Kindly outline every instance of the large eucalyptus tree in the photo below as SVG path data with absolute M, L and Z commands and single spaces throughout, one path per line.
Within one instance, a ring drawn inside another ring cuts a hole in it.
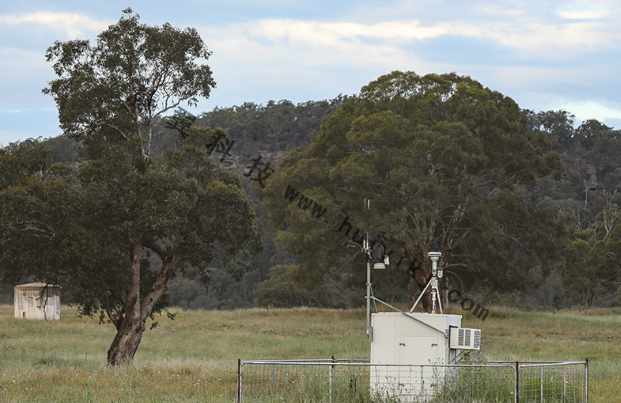
M 442 251 L 440 265 L 459 276 L 467 287 L 475 282 L 493 289 L 512 289 L 532 284 L 532 270 L 536 267 L 545 271 L 557 257 L 557 238 L 563 235 L 563 227 L 552 221 L 547 212 L 524 201 L 519 189 L 534 186 L 537 178 L 553 174 L 558 177 L 562 170 L 559 158 L 542 132 L 530 131 L 526 117 L 512 99 L 485 87 L 470 77 L 453 74 L 419 76 L 412 72 L 396 72 L 381 77 L 362 88 L 359 96 L 344 104 L 322 123 L 321 130 L 310 146 L 297 149 L 282 161 L 278 170 L 261 194 L 272 228 L 279 231 L 278 237 L 282 245 L 297 256 L 299 264 L 289 276 L 310 287 L 329 273 L 335 274 L 352 259 L 352 249 L 346 249 L 347 238 L 360 237 L 364 219 L 363 198 L 372 199 L 368 220 L 372 239 L 381 233 L 395 266 L 401 255 L 405 256 L 406 269 L 422 290 L 431 277 L 429 251 Z M 307 209 L 309 200 L 321 205 L 327 212 L 319 219 Z M 428 298 L 423 298 L 425 309 L 429 308 Z M 301 192 L 298 200 L 291 189 Z
M 138 15 L 127 9 L 121 19 L 98 36 L 96 44 L 81 40 L 55 43 L 47 52 L 47 60 L 52 62 L 57 77 L 43 91 L 53 96 L 58 106 L 60 123 L 65 134 L 81 145 L 81 161 L 77 173 L 64 166 L 42 167 L 39 173 L 22 178 L 18 185 L 5 187 L 0 194 L 2 249 L 0 271 L 6 279 L 14 281 L 23 275 L 34 274 L 39 280 L 70 285 L 83 313 L 105 317 L 116 327 L 117 333 L 108 352 L 108 362 L 114 364 L 133 358 L 145 329 L 146 320 L 167 305 L 166 284 L 175 273 L 192 266 L 207 277 L 209 263 L 218 258 L 238 273 L 244 270 L 244 260 L 260 250 L 262 243 L 256 227 L 254 212 L 241 186 L 239 176 L 220 169 L 212 163 L 204 146 L 210 142 L 211 130 L 192 129 L 184 132 L 182 148 L 169 150 L 157 158 L 151 154 L 154 125 L 162 115 L 183 103 L 196 105 L 198 96 L 208 97 L 215 84 L 206 61 L 210 53 L 195 29 L 179 30 L 165 23 L 162 27 L 140 24 Z

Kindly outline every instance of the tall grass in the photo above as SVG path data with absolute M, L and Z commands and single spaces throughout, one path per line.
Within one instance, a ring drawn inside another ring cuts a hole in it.
M 370 347 L 365 335 L 365 310 L 287 309 L 256 309 L 233 311 L 186 311 L 171 309 L 177 316 L 173 322 L 164 316 L 155 319 L 160 323 L 155 329 L 146 331 L 133 363 L 112 368 L 105 364 L 107 350 L 114 336 L 114 328 L 108 324 L 99 325 L 97 319 L 75 317 L 75 310 L 64 306 L 62 320 L 49 322 L 13 319 L 13 306 L 0 305 L 0 402 L 233 402 L 236 390 L 237 359 L 278 359 L 311 358 L 368 358 Z M 621 402 L 621 321 L 614 310 L 598 310 L 589 312 L 525 313 L 505 308 L 493 308 L 485 321 L 462 312 L 458 306 L 447 310 L 464 315 L 462 326 L 482 329 L 482 356 L 489 360 L 581 360 L 590 357 L 590 402 Z

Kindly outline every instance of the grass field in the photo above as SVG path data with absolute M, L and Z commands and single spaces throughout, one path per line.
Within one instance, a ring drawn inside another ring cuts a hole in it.
M 71 307 L 63 307 L 63 320 L 50 322 L 13 319 L 13 306 L 0 305 L 0 402 L 233 402 L 235 394 L 237 359 L 278 359 L 311 358 L 369 358 L 370 347 L 365 335 L 365 310 L 281 309 L 255 309 L 235 311 L 171 311 L 178 314 L 174 322 L 164 316 L 157 318 L 159 326 L 146 332 L 133 363 L 118 367 L 108 367 L 105 363 L 107 350 L 114 336 L 113 326 L 106 324 L 99 325 L 97 319 L 77 318 Z M 466 314 L 461 326 L 482 329 L 482 348 L 485 358 L 492 360 L 590 360 L 590 402 L 599 403 L 621 402 L 621 310 L 605 309 L 586 312 L 520 313 L 505 309 L 493 309 L 485 322 Z

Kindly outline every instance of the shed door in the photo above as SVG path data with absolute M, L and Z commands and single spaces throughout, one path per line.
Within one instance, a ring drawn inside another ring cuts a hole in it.
M 417 365 L 434 364 L 438 363 L 437 348 L 437 343 L 436 336 L 427 335 L 404 334 L 406 335 L 401 335 L 400 352 L 402 364 L 413 364 Z

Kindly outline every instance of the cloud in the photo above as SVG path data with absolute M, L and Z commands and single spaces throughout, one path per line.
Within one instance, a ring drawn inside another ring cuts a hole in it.
M 575 102 L 563 100 L 558 102 L 559 105 L 563 105 L 563 108 L 576 115 L 577 118 L 581 120 L 592 119 L 596 119 L 601 121 L 612 120 L 617 120 L 621 119 L 621 107 L 616 104 L 616 108 L 605 101 L 591 101 Z
M 16 15 L 0 16 L 0 23 L 11 25 L 17 25 L 27 23 L 32 23 L 41 25 L 65 32 L 69 38 L 75 38 L 85 35 L 83 30 L 94 31 L 101 31 L 107 29 L 110 24 L 109 22 L 105 22 L 93 20 L 83 14 L 71 13 L 38 12 Z
M 533 57 L 535 54 L 545 59 L 561 59 L 574 53 L 577 48 L 592 51 L 600 49 L 611 49 L 617 46 L 613 28 L 599 22 L 587 21 L 555 23 L 532 21 L 525 23 L 490 22 L 486 24 L 480 24 L 476 21 L 447 21 L 429 24 L 424 24 L 419 20 L 396 21 L 367 24 L 352 22 L 316 22 L 285 19 L 279 20 L 255 20 L 249 23 L 230 25 L 221 29 L 230 35 L 234 32 L 246 36 L 248 40 L 272 45 L 290 48 L 307 45 L 316 49 L 335 50 L 349 54 L 363 52 L 368 55 L 389 54 L 400 55 L 403 46 L 446 36 L 462 37 L 494 42 L 498 45 Z
M 231 89 L 240 91 L 238 99 L 246 93 L 246 100 L 289 99 L 295 101 L 293 94 L 306 94 L 305 99 L 332 97 L 340 93 L 353 94 L 370 81 L 393 70 L 415 70 L 418 74 L 452 72 L 470 75 L 485 85 L 511 96 L 524 108 L 550 110 L 560 97 L 568 101 L 604 99 L 610 101 L 617 98 L 610 83 L 618 82 L 612 67 L 621 60 L 617 38 L 620 25 L 615 13 L 609 13 L 604 20 L 559 18 L 560 12 L 579 12 L 571 9 L 557 10 L 565 4 L 527 4 L 522 7 L 467 7 L 455 2 L 455 7 L 462 8 L 437 18 L 429 18 L 430 7 L 424 12 L 404 12 L 398 17 L 387 15 L 375 21 L 360 19 L 353 21 L 312 21 L 297 19 L 264 19 L 197 28 L 215 55 L 210 60 L 218 85 L 213 98 L 226 97 L 234 81 L 247 83 Z
M 452 29 L 451 24 L 441 23 L 431 26 L 422 26 L 419 20 L 385 22 L 374 24 L 368 24 L 344 22 L 314 22 L 290 20 L 259 20 L 249 27 L 249 31 L 273 39 L 288 37 L 292 41 L 297 42 L 301 41 L 323 45 L 335 45 L 339 40 L 361 38 L 367 37 L 396 40 L 422 40 L 448 34 Z M 471 34 L 470 31 L 464 34 Z
M 604 10 L 600 11 L 588 10 L 583 11 L 566 11 L 557 13 L 563 18 L 568 19 L 600 19 L 606 17 L 609 13 Z
M 559 23 L 539 22 L 531 18 L 529 23 L 496 21 L 481 25 L 478 21 L 446 21 L 424 24 L 419 20 L 397 21 L 375 23 L 306 21 L 287 19 L 260 20 L 217 27 L 204 27 L 199 30 L 215 54 L 212 60 L 216 66 L 223 56 L 241 73 L 250 65 L 257 66 L 252 70 L 265 69 L 269 75 L 279 74 L 285 77 L 299 78 L 309 71 L 323 68 L 350 69 L 354 66 L 359 71 L 374 71 L 384 73 L 397 69 L 415 70 L 420 73 L 434 71 L 441 67 L 449 71 L 457 71 L 465 66 L 474 66 L 477 72 L 512 64 L 517 70 L 537 66 L 542 70 L 550 70 L 549 79 L 554 69 L 575 70 L 576 65 L 589 65 L 596 52 L 605 52 L 612 49 L 612 54 L 618 54 L 612 27 L 589 21 Z M 277 78 L 281 83 L 288 78 Z M 358 88 L 367 83 L 359 82 Z M 590 53 L 586 58 L 584 52 Z
M 332 98 L 339 94 L 356 94 L 363 85 L 392 70 L 413 71 L 419 74 L 452 72 L 473 77 L 484 85 L 512 97 L 524 108 L 540 110 L 577 108 L 584 117 L 607 117 L 617 120 L 619 76 L 616 68 L 621 62 L 621 4 L 616 0 L 562 0 L 482 1 L 440 0 L 434 3 L 406 0 L 390 0 L 380 3 L 363 0 L 338 2 L 323 0 L 316 2 L 269 0 L 260 4 L 246 0 L 209 4 L 192 0 L 182 10 L 170 3 L 163 3 L 154 8 L 139 0 L 136 10 L 147 7 L 140 20 L 151 25 L 169 21 L 175 26 L 195 26 L 214 54 L 208 61 L 218 85 L 208 100 L 201 100 L 200 109 L 253 102 L 264 103 L 270 100 L 288 99 L 294 102 Z M 40 90 L 53 75 L 43 56 L 52 39 L 92 38 L 119 18 L 107 5 L 67 0 L 61 7 L 31 10 L 17 5 L 0 17 L 0 73 L 7 79 L 0 82 L 0 108 L 47 107 L 52 105 L 51 97 L 42 95 Z M 613 111 L 584 108 L 585 101 L 602 105 Z

